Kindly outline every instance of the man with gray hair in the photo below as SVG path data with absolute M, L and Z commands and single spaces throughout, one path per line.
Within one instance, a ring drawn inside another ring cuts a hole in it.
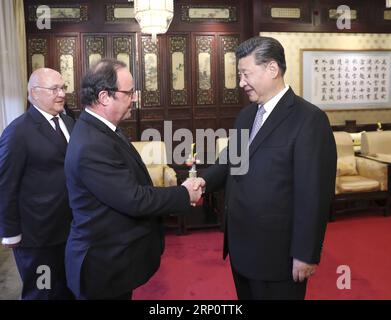
M 64 259 L 65 243 L 69 233 L 71 217 L 65 180 L 64 169 L 64 161 L 69 137 L 75 121 L 63 114 L 66 90 L 63 79 L 57 71 L 46 68 L 40 68 L 33 72 L 29 80 L 28 89 L 30 106 L 27 111 L 11 123 L 4 131 L 0 139 L 0 237 L 3 246 L 13 249 L 15 259 L 23 284 L 21 299 L 73 299 L 73 295 L 67 287 L 65 274 Z

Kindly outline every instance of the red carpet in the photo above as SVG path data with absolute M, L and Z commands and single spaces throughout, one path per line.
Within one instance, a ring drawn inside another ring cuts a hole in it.
M 321 263 L 316 273 L 309 282 L 306 299 L 391 299 L 391 217 L 373 216 L 351 216 L 344 218 L 338 218 L 336 222 L 328 224 Z M 218 231 L 190 231 L 189 235 L 184 236 L 168 235 L 166 239 L 166 250 L 163 256 L 161 268 L 147 284 L 135 290 L 133 298 L 137 300 L 213 300 L 229 300 L 236 299 L 236 295 L 228 261 L 222 261 L 222 254 L 223 234 Z M 337 269 L 341 265 L 348 265 L 351 270 L 351 290 L 338 290 L 336 283 L 338 278 Z

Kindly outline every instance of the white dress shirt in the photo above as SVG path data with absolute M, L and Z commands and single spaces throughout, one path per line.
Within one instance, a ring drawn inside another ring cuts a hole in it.
M 289 89 L 289 85 L 286 85 L 285 88 L 272 98 L 263 105 L 265 110 L 262 121 L 262 125 L 264 124 L 266 120 L 274 109 L 283 96 Z M 258 109 L 260 106 L 259 104 Z
M 112 123 L 106 119 L 99 115 L 94 112 L 88 108 L 85 108 L 85 111 L 95 117 L 99 120 L 103 122 L 105 124 L 112 130 L 115 132 L 116 130 L 116 126 Z
M 52 119 L 54 116 L 42 110 L 34 105 L 33 105 L 47 120 L 54 130 L 55 130 L 55 124 L 53 120 Z M 68 143 L 69 141 L 70 135 L 67 129 L 65 124 L 62 119 L 59 115 L 55 116 L 59 118 L 59 120 L 60 128 L 64 135 L 67 141 Z

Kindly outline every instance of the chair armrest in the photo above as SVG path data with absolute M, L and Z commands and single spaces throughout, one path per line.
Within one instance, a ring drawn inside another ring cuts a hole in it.
M 164 185 L 165 187 L 172 186 L 177 186 L 177 177 L 176 173 L 173 168 L 169 167 L 170 166 L 165 165 L 163 171 L 164 169 L 163 175 L 164 173 Z
M 386 191 L 388 187 L 388 165 L 374 160 L 358 157 L 356 157 L 356 162 L 358 173 L 361 176 L 379 181 L 380 185 L 380 191 Z

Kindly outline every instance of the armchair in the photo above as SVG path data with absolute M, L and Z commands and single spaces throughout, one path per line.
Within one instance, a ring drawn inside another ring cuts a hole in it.
M 361 153 L 364 155 L 379 159 L 379 160 L 391 163 L 391 131 L 375 131 L 371 132 L 366 132 L 362 134 L 362 140 Z
M 361 202 L 365 200 L 371 204 L 363 208 L 349 206 L 340 212 L 345 212 L 354 211 L 358 209 L 382 209 L 387 216 L 390 206 L 390 197 L 388 191 L 388 171 L 387 164 L 381 163 L 373 160 L 355 156 L 353 142 L 351 136 L 346 132 L 334 132 L 334 135 L 337 147 L 337 168 L 335 192 L 335 198 L 330 215 L 330 220 L 333 220 L 337 210 L 337 204 L 343 202 L 350 205 L 353 202 Z M 385 204 L 379 207 L 378 199 Z
M 167 158 L 165 144 L 163 141 L 135 141 L 131 143 L 134 144 L 133 145 L 139 153 L 142 159 L 145 164 L 150 175 L 152 179 L 154 186 L 158 187 L 177 186 L 177 177 L 175 172 L 172 168 L 167 165 Z

